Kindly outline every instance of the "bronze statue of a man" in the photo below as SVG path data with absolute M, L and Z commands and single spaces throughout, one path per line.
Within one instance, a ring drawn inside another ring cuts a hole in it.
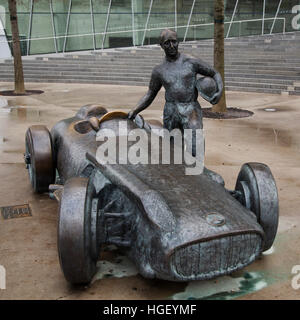
M 197 74 L 213 78 L 215 81 L 217 88 L 215 93 L 211 98 L 209 102 L 215 105 L 220 99 L 222 94 L 223 86 L 222 79 L 219 73 L 213 68 L 202 60 L 183 54 L 178 51 L 178 42 L 176 32 L 169 29 L 161 31 L 160 40 L 160 45 L 165 52 L 165 59 L 161 64 L 154 67 L 152 73 L 148 91 L 144 97 L 140 100 L 135 108 L 129 112 L 128 119 L 134 119 L 137 114 L 148 107 L 153 101 L 162 86 L 165 88 L 165 98 L 166 102 L 164 107 L 163 118 L 163 122 L 164 128 L 171 130 L 177 128 L 183 131 L 185 129 L 193 129 L 192 155 L 195 155 L 195 129 L 203 129 L 201 107 L 197 100 L 198 96 L 198 91 L 196 87 Z

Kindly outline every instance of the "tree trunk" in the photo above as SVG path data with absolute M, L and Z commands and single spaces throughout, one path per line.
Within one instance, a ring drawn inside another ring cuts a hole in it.
M 227 111 L 225 91 L 225 82 L 224 59 L 224 0 L 215 0 L 214 5 L 214 21 L 215 19 L 214 28 L 214 66 L 216 70 L 220 73 L 223 81 L 224 87 L 221 99 L 220 99 L 219 103 L 213 106 L 212 111 L 215 112 L 223 113 Z
M 8 0 L 9 4 L 9 8 L 11 25 L 12 39 L 12 43 L 14 62 L 15 85 L 15 90 L 13 91 L 17 94 L 24 94 L 25 92 L 24 79 L 22 62 L 21 51 L 20 43 L 19 38 L 19 32 L 18 28 L 17 15 L 16 0 Z

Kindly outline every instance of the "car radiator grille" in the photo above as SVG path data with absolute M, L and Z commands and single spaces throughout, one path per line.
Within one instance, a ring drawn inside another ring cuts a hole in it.
M 174 276 L 179 280 L 196 280 L 209 279 L 218 276 L 230 273 L 247 265 L 254 261 L 261 251 L 262 239 L 260 235 L 252 233 L 228 236 L 198 243 L 176 249 L 170 258 L 171 268 Z

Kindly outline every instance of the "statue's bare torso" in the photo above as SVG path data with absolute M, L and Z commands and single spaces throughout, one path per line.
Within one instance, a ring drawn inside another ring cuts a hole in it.
M 200 105 L 197 100 L 198 94 L 196 87 L 197 74 L 202 74 L 208 76 L 214 76 L 215 72 L 211 67 L 204 62 L 200 60 L 184 54 L 178 54 L 178 58 L 175 60 L 169 60 L 165 57 L 164 61 L 153 69 L 152 75 L 149 87 L 156 92 L 163 86 L 165 90 L 164 125 L 164 127 L 170 130 L 177 128 L 183 129 L 188 128 L 202 128 L 202 114 Z
M 165 89 L 165 96 L 166 102 L 182 103 L 193 102 L 197 101 L 198 92 L 195 86 L 197 73 L 196 70 L 195 65 L 193 62 L 193 58 L 185 55 L 181 53 L 179 57 L 176 61 L 169 61 L 165 59 L 165 61 L 154 69 L 154 72 L 157 73 L 157 77 L 159 78 L 162 85 Z

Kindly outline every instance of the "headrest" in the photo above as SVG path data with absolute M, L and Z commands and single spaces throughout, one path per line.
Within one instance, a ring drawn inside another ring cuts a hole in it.
M 101 105 L 89 104 L 88 105 L 82 106 L 79 110 L 76 115 L 76 117 L 82 119 L 82 120 L 87 119 L 93 117 L 101 118 L 103 115 L 107 113 L 107 110 L 103 107 Z

